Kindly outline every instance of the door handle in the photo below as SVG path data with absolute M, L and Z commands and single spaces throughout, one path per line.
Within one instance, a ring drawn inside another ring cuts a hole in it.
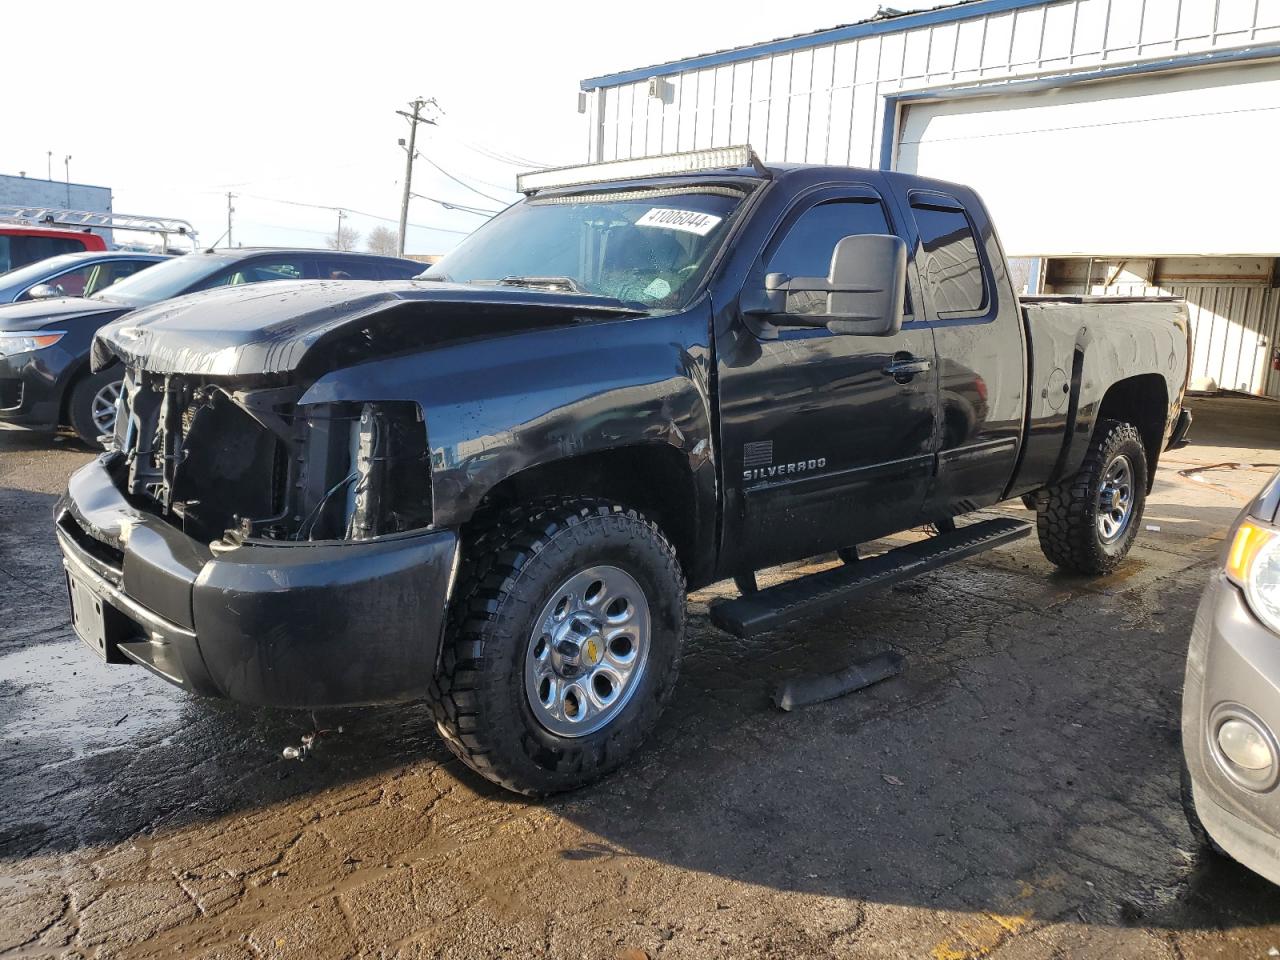
M 920 358 L 909 355 L 898 355 L 889 363 L 882 367 L 882 373 L 887 376 L 892 376 L 900 382 L 906 382 L 917 374 L 924 373 L 931 369 L 932 361 L 925 358 Z

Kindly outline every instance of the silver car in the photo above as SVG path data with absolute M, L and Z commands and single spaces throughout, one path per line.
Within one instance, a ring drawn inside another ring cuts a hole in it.
M 1183 699 L 1182 723 L 1184 758 L 1182 802 L 1193 831 L 1203 841 L 1275 883 L 1280 883 L 1280 756 L 1276 731 L 1280 731 L 1280 472 L 1235 520 L 1221 570 L 1215 571 L 1198 607 L 1189 648 Z

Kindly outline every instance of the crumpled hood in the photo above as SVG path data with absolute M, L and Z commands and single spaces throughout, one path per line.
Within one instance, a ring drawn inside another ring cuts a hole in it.
M 0 330 L 13 331 L 37 330 L 45 328 L 56 328 L 58 323 L 93 316 L 119 315 L 131 309 L 124 305 L 82 298 L 68 297 L 28 301 L 0 305 Z
M 512 333 L 514 315 L 527 327 L 638 314 L 635 310 L 614 299 L 509 286 L 450 284 L 428 281 L 276 281 L 191 294 L 136 311 L 100 329 L 93 346 L 93 369 L 100 369 L 118 358 L 156 373 L 220 376 L 285 373 L 297 369 L 306 353 L 328 337 L 394 311 L 404 324 L 438 324 L 436 342 L 484 336 L 496 312 L 502 316 L 501 333 Z

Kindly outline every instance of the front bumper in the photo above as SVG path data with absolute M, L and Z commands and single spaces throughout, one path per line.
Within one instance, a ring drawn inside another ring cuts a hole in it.
M 106 606 L 104 655 L 109 662 L 135 662 L 197 695 L 219 696 L 259 706 L 320 707 L 394 701 L 422 697 L 433 674 L 459 545 L 451 530 L 414 532 L 355 542 L 254 542 L 216 553 L 161 518 L 134 507 L 113 484 L 106 455 L 77 470 L 55 512 L 56 532 L 68 577 Z
M 1190 775 L 1196 812 L 1208 833 L 1233 858 L 1273 882 L 1280 883 L 1280 786 L 1260 791 L 1242 785 L 1227 772 L 1227 765 L 1216 744 L 1211 722 L 1215 712 L 1243 708 L 1273 733 L 1280 731 L 1280 639 L 1253 616 L 1241 591 L 1218 571 L 1204 593 L 1195 620 L 1188 655 L 1182 714 L 1183 748 Z
M 59 425 L 65 392 L 82 358 L 64 350 L 60 344 L 39 350 L 0 357 L 0 429 L 18 429 L 40 431 L 52 431 Z

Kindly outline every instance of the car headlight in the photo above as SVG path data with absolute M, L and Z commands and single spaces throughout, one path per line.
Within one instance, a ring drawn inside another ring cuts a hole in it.
M 1238 527 L 1227 558 L 1226 571 L 1229 578 L 1243 589 L 1249 604 L 1255 615 L 1272 630 L 1280 634 L 1280 530 L 1247 518 Z
M 0 331 L 0 358 L 10 355 L 38 350 L 54 345 L 65 335 L 65 331 L 39 331 Z

